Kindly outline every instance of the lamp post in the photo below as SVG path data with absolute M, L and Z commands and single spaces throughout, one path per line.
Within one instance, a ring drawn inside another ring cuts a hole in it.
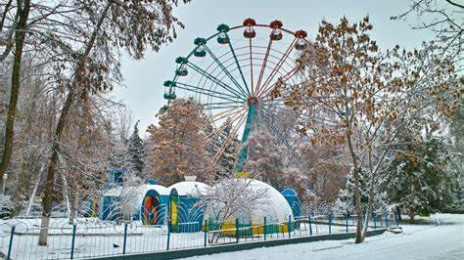
M 0 211 L 3 213 L 4 198 L 6 186 L 6 181 L 8 177 L 7 173 L 5 173 L 3 177 L 2 190 L 0 201 Z

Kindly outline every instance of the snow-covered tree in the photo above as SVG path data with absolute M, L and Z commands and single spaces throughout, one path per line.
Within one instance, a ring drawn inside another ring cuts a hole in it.
M 158 115 L 159 121 L 159 126 L 150 125 L 148 130 L 151 150 L 148 154 L 151 160 L 149 177 L 152 177 L 167 185 L 182 181 L 186 174 L 195 175 L 202 181 L 208 180 L 212 172 L 212 157 L 208 154 L 206 140 L 207 134 L 206 130 L 209 122 L 206 116 L 203 112 L 203 107 L 191 98 L 186 99 L 177 99 L 172 101 L 167 111 Z
M 306 143 L 300 146 L 299 152 L 308 169 L 305 173 L 311 185 L 311 193 L 317 197 L 317 201 L 323 201 L 330 204 L 336 200 L 340 190 L 346 186 L 346 176 L 349 171 L 349 163 L 348 156 L 342 145 L 318 145 L 314 146 L 308 143 Z
M 127 151 L 125 155 L 124 162 L 124 169 L 126 172 L 130 172 L 139 178 L 143 180 L 145 176 L 144 172 L 145 160 L 146 155 L 144 149 L 143 142 L 138 133 L 139 132 L 138 125 L 139 122 L 137 122 L 134 127 L 134 130 L 129 140 Z
M 197 207 L 203 207 L 207 208 L 210 223 L 220 225 L 225 222 L 234 223 L 236 218 L 241 217 L 247 218 L 251 216 L 263 203 L 264 196 L 268 190 L 262 189 L 256 189 L 252 187 L 251 179 L 243 178 L 223 178 L 221 181 L 208 190 L 207 194 L 200 197 L 200 201 L 197 203 Z M 215 243 L 219 237 L 220 233 L 215 231 L 209 241 L 211 243 Z
M 345 187 L 339 191 L 338 197 L 334 204 L 334 210 L 344 214 L 346 213 L 351 214 L 355 214 L 354 180 L 353 175 L 353 168 L 346 177 L 346 182 Z M 359 180 L 361 189 L 360 189 L 362 208 L 362 212 L 368 212 L 368 207 L 371 183 L 370 182 L 372 179 L 368 170 L 363 168 L 359 170 Z M 373 199 L 372 212 L 383 211 L 387 209 L 387 196 L 386 192 L 377 192 Z M 377 184 L 373 184 L 377 191 L 378 189 Z
M 368 169 L 370 180 L 368 209 L 371 211 L 376 192 L 374 184 L 386 176 L 380 176 L 382 169 L 389 163 L 391 147 L 399 130 L 422 114 L 425 107 L 433 106 L 441 111 L 453 111 L 461 96 L 462 77 L 457 74 L 453 63 L 450 58 L 437 54 L 433 45 L 424 44 L 420 50 L 406 51 L 397 46 L 387 51 L 381 51 L 375 40 L 371 39 L 371 31 L 373 27 L 366 16 L 362 21 L 352 24 L 344 17 L 335 25 L 323 20 L 314 42 L 301 56 L 299 66 L 307 80 L 300 84 L 293 85 L 283 81 L 278 83 L 270 95 L 275 98 L 283 97 L 286 104 L 306 116 L 296 124 L 299 132 L 309 136 L 313 145 L 320 143 L 333 144 L 344 144 L 349 153 L 350 163 L 353 168 L 354 190 L 357 217 L 355 243 L 362 243 L 367 235 L 367 224 L 362 225 L 362 213 L 360 169 Z
M 455 170 L 450 167 L 452 152 L 446 137 L 436 133 L 436 130 L 427 127 L 427 125 L 417 126 L 416 130 L 410 129 L 400 132 L 398 137 L 399 141 L 395 148 L 395 157 L 387 170 L 390 174 L 390 177 L 386 183 L 385 188 L 389 195 L 390 202 L 395 204 L 404 209 L 408 213 L 411 222 L 414 222 L 414 218 L 416 214 L 427 215 L 433 212 L 442 210 L 451 205 L 453 194 L 457 187 L 456 174 Z
M 219 134 L 217 138 L 212 142 L 216 144 L 215 145 L 214 154 L 220 150 L 223 146 L 223 151 L 219 156 L 216 163 L 217 169 L 216 174 L 217 178 L 221 178 L 230 177 L 234 175 L 234 169 L 235 165 L 240 144 L 236 134 L 233 136 L 229 136 L 233 133 L 231 133 L 233 125 L 231 123 L 229 118 L 219 129 L 223 129 Z
M 253 178 L 260 180 L 269 184 L 278 190 L 282 190 L 283 186 L 282 167 L 282 148 L 277 144 L 275 139 L 264 125 L 262 125 L 250 134 L 244 146 L 247 151 L 247 159 L 244 166 L 244 170 L 250 173 Z

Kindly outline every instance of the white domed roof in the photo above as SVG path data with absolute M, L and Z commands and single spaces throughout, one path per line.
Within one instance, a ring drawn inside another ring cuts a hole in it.
M 174 184 L 169 187 L 168 186 L 169 193 L 170 192 L 174 189 L 176 190 L 179 196 L 184 196 L 191 195 L 193 196 L 198 195 L 202 195 L 207 193 L 210 186 L 201 182 L 193 181 L 184 181 Z
M 234 181 L 242 183 L 246 186 L 246 189 L 255 192 L 255 195 L 260 197 L 255 203 L 253 212 L 251 218 L 261 218 L 265 216 L 273 220 L 282 221 L 287 221 L 289 216 L 293 216 L 291 208 L 284 196 L 277 190 L 273 187 L 263 182 L 257 180 L 245 178 L 238 178 L 234 179 L 229 179 L 225 181 Z M 220 186 L 228 184 L 221 183 L 215 184 Z
M 113 188 L 107 191 L 103 196 L 114 196 L 121 197 L 121 203 L 123 204 L 130 205 L 133 209 L 134 212 L 138 212 L 142 206 L 143 200 L 146 194 L 150 190 L 155 190 L 161 196 L 169 196 L 169 189 L 161 185 L 155 185 L 145 184 L 138 186 L 130 186 L 126 187 L 120 186 Z

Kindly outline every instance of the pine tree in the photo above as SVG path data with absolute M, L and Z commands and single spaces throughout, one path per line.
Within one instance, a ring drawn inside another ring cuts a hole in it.
M 416 214 L 427 215 L 435 211 L 439 211 L 444 209 L 452 204 L 453 192 L 457 186 L 455 174 L 449 165 L 450 163 L 450 148 L 445 141 L 445 137 L 436 134 L 433 130 L 425 134 L 421 134 L 413 135 L 414 130 L 402 131 L 399 137 L 401 141 L 397 144 L 395 158 L 387 171 L 391 174 L 385 189 L 389 192 L 390 201 L 407 211 L 411 222 L 414 222 L 414 218 Z
M 354 185 L 353 169 L 352 168 L 346 177 L 346 187 L 340 190 L 338 198 L 336 201 L 334 206 L 336 211 L 343 213 L 353 214 L 355 208 Z M 369 172 L 366 168 L 361 168 L 358 173 L 359 175 L 359 182 L 361 187 L 360 191 L 362 207 L 362 211 L 365 213 L 368 207 L 369 194 L 369 190 L 371 177 Z M 384 211 L 387 206 L 387 194 L 384 192 L 378 192 L 374 198 L 373 205 L 373 211 Z
M 216 151 L 220 149 L 220 147 L 225 147 L 219 158 L 217 163 L 218 169 L 216 173 L 218 178 L 231 177 L 234 173 L 234 169 L 237 157 L 239 146 L 239 141 L 236 134 L 230 138 L 232 127 L 231 123 L 229 118 L 221 127 L 223 130 L 219 137 L 219 143 L 220 145 Z
M 146 155 L 144 149 L 143 142 L 138 133 L 139 132 L 138 125 L 139 121 L 134 125 L 134 130 L 129 140 L 127 151 L 124 158 L 124 168 L 128 174 L 132 174 L 137 177 L 141 179 L 145 178 L 144 170 L 145 164 L 145 159 Z

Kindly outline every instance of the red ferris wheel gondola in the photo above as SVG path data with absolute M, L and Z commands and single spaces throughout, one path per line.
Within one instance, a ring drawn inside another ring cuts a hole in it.
M 256 35 L 256 31 L 255 33 L 254 27 L 256 24 L 255 20 L 250 18 L 244 20 L 243 25 L 247 27 L 245 28 L 244 33 L 244 37 L 247 38 L 254 38 Z
M 283 25 L 281 21 L 277 20 L 275 20 L 270 23 L 270 27 L 273 29 L 270 36 L 272 40 L 277 41 L 282 39 L 282 33 L 281 29 Z

